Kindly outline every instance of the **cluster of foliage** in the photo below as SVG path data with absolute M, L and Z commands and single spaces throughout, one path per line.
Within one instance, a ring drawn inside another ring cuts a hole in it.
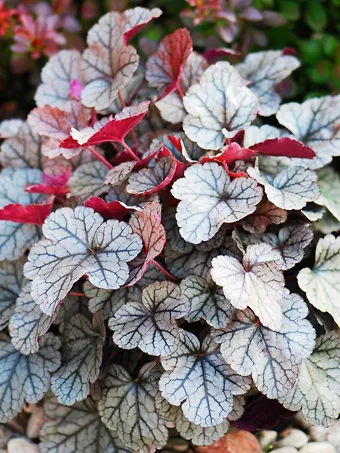
M 26 402 L 35 403 L 44 398 L 45 411 L 52 420 L 43 426 L 41 452 L 149 451 L 166 445 L 171 428 L 196 445 L 208 445 L 223 436 L 232 421 L 241 420 L 248 395 L 260 395 L 291 411 L 299 411 L 312 423 L 328 427 L 340 412 L 340 309 L 337 301 L 340 293 L 340 239 L 330 233 L 340 230 L 340 179 L 332 167 L 332 158 L 339 155 L 340 127 L 339 96 L 327 96 L 296 103 L 281 104 L 279 87 L 300 64 L 291 49 L 251 53 L 237 66 L 220 60 L 221 52 L 209 53 L 213 60 L 195 51 L 189 31 L 183 27 L 166 36 L 143 65 L 131 40 L 146 24 L 162 15 L 160 9 L 137 8 L 105 14 L 89 31 L 85 51 L 63 50 L 53 56 L 45 66 L 35 96 L 36 106 L 25 120 L 8 120 L 1 123 L 0 224 L 0 327 L 0 422 L 16 416 Z

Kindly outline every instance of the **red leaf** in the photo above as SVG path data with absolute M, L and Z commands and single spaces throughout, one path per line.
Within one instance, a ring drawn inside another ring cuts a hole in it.
M 0 220 L 9 221 L 24 224 L 32 224 L 41 226 L 44 222 L 47 217 L 51 212 L 53 206 L 53 202 L 48 204 L 32 204 L 25 206 L 18 204 L 9 204 L 0 209 Z
M 160 87 L 163 91 L 159 99 L 160 99 L 174 91 L 177 88 L 183 72 L 183 67 L 193 50 L 193 46 L 190 33 L 186 28 L 176 29 L 175 32 L 165 37 L 160 44 L 157 53 L 149 58 L 147 65 L 146 77 L 150 85 Z
M 213 49 L 209 49 L 204 52 L 204 56 L 210 64 L 214 63 L 218 60 L 222 58 L 229 57 L 237 57 L 242 55 L 241 53 L 232 49 L 228 48 L 217 48 Z
M 32 193 L 39 193 L 51 195 L 65 195 L 71 191 L 67 183 L 71 174 L 71 169 L 61 173 L 57 175 L 50 175 L 43 173 L 42 178 L 44 182 L 39 184 L 33 185 L 26 185 L 26 191 Z
M 312 149 L 298 141 L 287 137 L 282 138 L 268 139 L 263 142 L 253 145 L 250 148 L 258 154 L 268 155 L 275 156 L 283 156 L 297 158 L 301 158 L 312 159 L 315 157 L 315 153 Z
M 106 203 L 102 198 L 93 196 L 84 202 L 84 206 L 88 207 L 93 208 L 95 212 L 99 213 L 105 220 L 111 219 L 115 219 L 121 221 L 129 211 L 131 209 L 135 209 L 134 207 L 130 207 L 119 201 L 113 201 Z
M 159 17 L 162 13 L 161 9 L 155 8 L 148 10 L 143 8 L 143 12 L 141 13 L 142 8 L 137 8 L 132 9 L 127 11 L 123 13 L 124 19 L 128 21 L 129 25 L 128 30 L 124 34 L 123 41 L 124 39 L 124 45 L 127 45 L 128 43 L 139 31 L 142 28 L 154 19 Z M 136 25 L 132 25 L 133 22 Z
M 139 104 L 127 107 L 114 118 L 110 117 L 98 122 L 92 127 L 88 127 L 79 131 L 73 129 L 70 136 L 60 143 L 61 147 L 69 149 L 76 148 L 80 146 L 89 146 L 112 141 L 122 144 L 127 134 L 143 119 L 147 112 L 150 102 L 146 101 Z
M 211 162 L 218 162 L 224 164 L 230 165 L 237 160 L 247 160 L 251 158 L 256 156 L 256 153 L 251 149 L 241 147 L 238 143 L 232 143 L 225 148 L 223 152 L 211 157 L 204 157 L 200 159 L 200 163 Z

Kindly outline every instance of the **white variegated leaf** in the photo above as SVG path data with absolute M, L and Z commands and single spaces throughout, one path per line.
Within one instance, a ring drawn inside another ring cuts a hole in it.
M 276 51 L 271 50 L 252 53 L 245 58 L 244 62 L 236 66 L 237 69 L 243 78 L 250 82 L 249 89 L 259 98 L 259 114 L 265 116 L 269 116 L 276 113 L 279 107 L 281 99 L 275 88 L 281 82 L 285 79 L 296 69 L 300 66 L 298 59 L 291 55 L 286 55 L 281 51 Z
M 319 171 L 317 174 L 318 176 L 318 182 L 320 190 L 320 197 L 314 202 L 327 208 L 330 213 L 340 222 L 340 178 L 338 174 L 332 167 L 328 166 Z
M 61 404 L 71 405 L 78 401 L 84 400 L 88 396 L 90 389 L 90 383 L 94 383 L 98 376 L 100 367 L 102 360 L 102 349 L 105 338 L 105 328 L 103 333 L 104 325 L 100 326 L 100 319 L 93 320 L 93 325 L 83 316 L 79 314 L 72 317 L 68 323 L 63 334 L 62 365 L 53 376 L 51 382 L 51 388 Z
M 313 149 L 317 155 L 312 161 L 304 160 L 304 165 L 314 169 L 323 167 L 332 160 L 332 156 L 340 156 L 340 115 L 338 106 L 340 101 L 340 96 L 326 96 L 324 97 L 309 99 L 301 104 L 297 103 L 289 103 L 281 106 L 276 116 L 280 124 L 286 127 L 297 139 Z
M 69 181 L 69 185 L 71 189 L 71 195 L 81 197 L 81 199 L 85 199 L 91 196 L 98 196 L 108 191 L 108 187 L 104 185 L 105 180 L 108 169 L 106 166 L 99 161 L 84 164 L 78 167 L 72 174 Z
M 299 367 L 303 359 L 307 358 L 312 353 L 314 345 L 315 332 L 311 324 L 305 318 L 308 314 L 308 307 L 301 297 L 296 294 L 290 294 L 288 290 L 285 290 L 281 305 L 283 314 L 281 327 L 277 331 L 273 331 L 261 325 L 256 316 L 250 309 L 236 312 L 234 318 L 225 329 L 217 330 L 214 334 L 214 341 L 222 344 L 221 351 L 224 358 L 237 373 L 244 376 L 251 375 L 257 388 L 269 398 L 273 399 L 284 396 L 295 384 L 297 380 Z
M 340 306 L 338 302 L 340 295 L 340 237 L 335 238 L 332 234 L 329 234 L 319 240 L 315 252 L 315 263 L 313 268 L 304 268 L 299 272 L 297 277 L 300 288 L 305 291 L 309 302 L 318 309 L 323 312 L 327 312 L 331 314 L 338 325 L 340 325 Z
M 142 367 L 139 373 L 138 379 L 132 378 L 121 365 L 113 365 L 109 368 L 107 376 L 103 382 L 101 388 L 101 397 L 98 408 L 100 414 L 103 422 L 108 428 L 117 432 L 118 436 L 129 449 L 143 451 L 149 451 L 149 448 L 162 448 L 165 444 L 168 437 L 168 433 L 164 419 L 159 416 L 156 409 L 155 398 L 158 391 L 158 381 L 160 373 L 155 362 L 146 364 Z
M 51 214 L 46 220 L 43 226 L 43 233 L 45 238 L 32 247 L 24 269 L 25 275 L 32 280 L 32 297 L 40 306 L 43 312 L 49 315 L 53 314 L 58 304 L 67 294 L 75 283 L 86 273 L 91 283 L 100 288 L 107 289 L 117 289 L 127 281 L 129 271 L 127 263 L 136 257 L 141 250 L 142 244 L 140 237 L 132 232 L 131 227 L 125 223 L 112 219 L 104 222 L 102 217 L 91 208 L 83 207 L 74 208 L 62 208 Z
M 293 267 L 303 259 L 306 247 L 312 242 L 314 236 L 312 226 L 309 224 L 301 224 L 303 225 L 290 226 L 282 228 L 279 230 L 278 234 L 271 233 L 255 234 L 247 234 L 234 231 L 233 236 L 235 239 L 238 235 L 244 246 L 258 244 L 262 242 L 268 243 L 270 245 L 281 254 L 283 262 L 282 270 L 287 270 Z
M 233 404 L 233 395 L 242 395 L 250 388 L 250 378 L 238 376 L 225 362 L 216 346 L 210 337 L 205 338 L 201 346 L 198 339 L 192 334 L 182 330 L 179 343 L 175 352 L 170 356 L 162 359 L 162 364 L 166 371 L 160 379 L 159 386 L 163 396 L 170 404 L 178 406 L 182 403 L 183 415 L 191 422 L 205 428 L 216 426 L 222 423 L 232 410 Z
M 231 223 L 241 219 L 254 212 L 262 197 L 262 189 L 250 178 L 238 177 L 232 181 L 222 166 L 214 162 L 208 162 L 203 165 L 199 164 L 194 164 L 185 171 L 184 176 L 175 182 L 171 191 L 174 197 L 181 200 L 177 208 L 176 220 L 180 228 L 180 235 L 187 241 L 196 244 L 211 239 L 218 231 L 223 223 Z
M 138 302 L 128 302 L 119 309 L 109 321 L 109 326 L 113 332 L 113 340 L 120 347 L 124 349 L 132 349 L 138 347 L 144 352 L 150 355 L 157 356 L 161 355 L 163 356 L 171 354 L 178 343 L 179 331 L 176 320 L 185 316 L 188 312 L 188 301 L 186 297 L 181 295 L 181 291 L 179 286 L 171 282 L 154 282 L 145 288 L 142 293 L 142 299 Z
M 71 453 L 75 452 L 90 453 L 129 453 L 130 451 L 125 448 L 114 432 L 109 429 L 102 423 L 97 410 L 93 402 L 89 399 L 81 402 L 75 403 L 72 407 L 60 405 L 55 398 L 49 398 L 44 406 L 45 413 L 52 420 L 43 426 L 41 433 L 41 442 L 39 446 L 41 453 Z
M 10 320 L 9 327 L 9 332 L 13 346 L 24 355 L 36 353 L 39 349 L 40 343 L 40 339 L 49 329 L 57 314 L 51 317 L 43 313 L 37 303 L 32 299 L 31 292 L 31 283 L 27 283 L 23 288 L 16 302 L 15 310 Z
M 192 322 L 198 321 L 202 318 L 206 320 L 208 324 L 216 328 L 224 328 L 230 320 L 234 312 L 234 308 L 226 298 L 222 289 L 216 287 L 215 283 L 197 276 L 191 275 L 182 280 L 181 284 L 180 284 L 182 295 L 188 299 L 190 303 L 190 310 L 186 318 L 187 321 Z
M 91 313 L 95 313 L 99 311 L 103 312 L 104 320 L 113 317 L 117 311 L 125 304 L 129 302 L 139 302 L 141 299 L 141 291 L 137 286 L 132 287 L 122 288 L 118 290 L 108 290 L 95 287 L 90 282 L 86 281 L 84 285 L 84 293 L 89 299 L 88 306 Z
M 258 143 L 260 143 L 270 139 L 285 137 L 289 137 L 293 138 L 293 136 L 283 129 L 280 129 L 270 125 L 254 126 L 253 125 L 245 130 L 244 135 L 243 145 L 247 148 Z
M 19 119 L 10 119 L 8 120 L 3 120 L 0 124 L 0 138 L 8 138 L 16 136 L 18 133 L 20 128 L 23 124 L 23 120 Z
M 0 330 L 3 330 L 7 326 L 11 316 L 14 312 L 16 301 L 25 282 L 25 279 L 23 275 L 23 268 L 25 261 L 24 257 L 16 261 L 6 261 L 0 262 Z
M 50 373 L 55 371 L 60 366 L 60 355 L 58 351 L 60 344 L 59 339 L 51 334 L 47 334 L 40 340 L 40 349 L 36 354 L 24 355 L 17 351 L 11 343 L 9 338 L 5 333 L 0 333 L 0 399 L 1 403 L 0 410 L 0 418 L 1 422 L 5 422 L 10 418 L 14 418 L 21 410 L 25 401 L 29 403 L 36 403 L 43 398 L 45 392 L 48 390 L 50 382 Z
M 262 243 L 256 245 L 248 246 L 242 262 L 230 256 L 218 256 L 212 260 L 212 267 L 211 274 L 214 281 L 219 285 L 223 287 L 224 294 L 237 309 L 245 309 L 248 305 L 258 317 L 263 325 L 273 330 L 279 330 L 282 320 L 282 309 L 280 303 L 283 294 L 284 284 L 284 278 L 281 270 L 282 266 L 282 258 L 279 252 L 273 249 L 269 244 Z
M 82 77 L 80 68 L 81 60 L 81 54 L 76 50 L 62 50 L 50 58 L 48 62 L 44 67 L 41 74 L 42 84 L 39 86 L 35 95 L 35 100 L 38 107 L 42 107 L 48 105 L 63 109 L 65 105 L 70 99 L 70 85 L 71 81 L 76 79 L 82 81 Z
M 25 191 L 26 184 L 36 184 L 41 182 L 41 171 L 37 169 L 25 168 L 14 169 L 8 168 L 1 172 L 0 177 L 0 209 L 8 204 L 13 203 L 19 203 L 25 206 L 29 204 L 36 203 L 43 198 L 40 194 L 29 193 Z M 24 224 L 0 220 L 0 261 L 7 259 L 11 261 L 15 260 L 21 257 L 30 246 L 37 242 L 40 236 L 40 228 L 32 224 Z
M 20 127 L 15 135 L 5 140 L 1 145 L 0 160 L 3 167 L 20 168 L 26 167 L 39 168 L 42 162 L 41 149 L 41 140 L 38 134 L 34 133 L 28 122 L 24 122 Z
M 315 172 L 300 166 L 291 166 L 284 168 L 279 168 L 275 174 L 268 173 L 267 168 L 262 170 L 261 165 L 261 161 L 268 162 L 269 158 L 259 159 L 256 166 L 248 168 L 248 172 L 251 177 L 264 186 L 265 192 L 269 200 L 278 207 L 287 210 L 298 210 L 304 208 L 308 202 L 315 201 L 319 196 L 319 189 L 317 183 L 317 176 Z
M 340 394 L 339 390 L 340 382 L 340 341 L 339 334 L 334 331 L 326 334 L 318 338 L 313 354 L 302 363 L 297 384 L 288 394 L 278 400 L 288 409 L 294 411 L 301 411 L 306 420 L 313 425 L 328 427 L 338 418 L 340 411 Z
M 246 86 L 245 82 L 240 76 L 237 70 L 231 66 L 228 62 L 218 62 L 207 69 L 201 78 L 200 83 L 190 87 L 184 98 L 184 106 L 189 114 L 184 119 L 183 124 L 183 128 L 187 136 L 201 147 L 205 149 L 217 150 L 223 145 L 226 139 L 234 136 L 239 130 L 246 129 L 256 117 L 258 109 L 258 99 Z

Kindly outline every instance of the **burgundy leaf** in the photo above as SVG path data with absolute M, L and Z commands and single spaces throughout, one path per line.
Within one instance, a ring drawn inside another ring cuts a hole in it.
M 230 48 L 212 48 L 214 49 L 209 49 L 204 52 L 204 56 L 210 64 L 214 63 L 220 59 L 222 58 L 229 57 L 237 57 L 242 55 L 241 53 Z
M 63 172 L 56 175 L 50 175 L 43 173 L 42 178 L 44 182 L 39 184 L 33 185 L 26 185 L 26 191 L 32 193 L 38 193 L 50 195 L 65 195 L 70 192 L 70 188 L 67 184 L 71 174 L 71 169 Z
M 314 151 L 309 147 L 304 145 L 300 142 L 296 140 L 286 137 L 279 138 L 269 139 L 251 146 L 250 148 L 258 154 L 268 155 L 275 156 L 284 156 L 288 157 L 297 158 L 313 159 L 316 155 Z
M 179 88 L 179 82 L 183 72 L 183 67 L 188 58 L 193 50 L 193 46 L 189 31 L 182 27 L 164 38 L 161 43 L 156 54 L 148 59 L 146 73 L 146 77 L 151 86 L 159 87 L 162 91 L 160 98 L 162 98 Z
M 12 203 L 5 206 L 0 210 L 0 220 L 4 220 L 24 224 L 32 224 L 41 226 L 45 220 L 51 212 L 53 206 L 53 202 L 50 203 L 32 204 L 25 206 L 18 203 Z
M 88 207 L 93 208 L 95 212 L 97 212 L 106 220 L 111 219 L 115 219 L 121 221 L 129 211 L 131 209 L 137 210 L 137 207 L 131 207 L 119 201 L 112 201 L 107 203 L 100 197 L 93 196 L 84 202 L 84 206 Z

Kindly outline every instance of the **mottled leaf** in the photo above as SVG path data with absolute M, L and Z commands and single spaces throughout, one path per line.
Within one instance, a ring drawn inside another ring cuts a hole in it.
M 295 384 L 298 376 L 299 364 L 313 352 L 315 332 L 311 324 L 305 318 L 308 314 L 308 307 L 301 297 L 296 294 L 291 294 L 286 289 L 280 303 L 283 314 L 281 327 L 276 332 L 261 325 L 252 310 L 236 311 L 234 318 L 225 329 L 218 330 L 213 335 L 215 341 L 222 344 L 221 351 L 223 357 L 237 373 L 243 376 L 251 375 L 257 388 L 263 393 L 272 399 L 284 396 Z
M 26 276 L 32 280 L 32 297 L 40 306 L 43 312 L 49 315 L 53 314 L 58 304 L 67 294 L 71 289 L 74 283 L 80 279 L 82 275 L 87 274 L 89 281 L 99 288 L 108 289 L 116 289 L 123 285 L 128 277 L 128 267 L 127 263 L 137 256 L 142 246 L 140 237 L 132 232 L 131 228 L 126 223 L 115 220 L 109 220 L 105 223 L 100 215 L 90 208 L 78 207 L 74 209 L 68 208 L 62 208 L 51 214 L 46 220 L 43 226 L 43 233 L 45 238 L 32 247 L 24 270 Z
M 340 237 L 336 238 L 333 235 L 329 234 L 319 240 L 316 247 L 315 256 L 315 263 L 313 268 L 304 268 L 299 272 L 297 277 L 300 288 L 305 291 L 309 302 L 318 309 L 323 312 L 327 312 L 331 314 L 338 325 L 340 325 L 340 308 L 338 302 L 340 294 Z
M 98 408 L 103 422 L 107 427 L 116 431 L 119 437 L 127 447 L 133 450 L 140 450 L 144 451 L 150 448 L 160 448 L 164 446 L 167 440 L 168 434 L 165 422 L 157 413 L 155 402 L 155 397 L 158 390 L 158 381 L 160 373 L 156 367 L 155 361 L 147 364 L 142 367 L 139 373 L 138 379 L 134 379 L 126 372 L 124 368 L 118 365 L 113 365 L 109 368 L 107 377 L 103 380 L 101 397 Z
M 174 197 L 181 200 L 177 208 L 176 220 L 180 228 L 180 235 L 187 241 L 196 244 L 211 239 L 217 232 L 223 223 L 231 223 L 241 219 L 255 211 L 256 206 L 262 198 L 262 191 L 252 179 L 243 177 L 237 178 L 232 181 L 222 166 L 214 162 L 209 162 L 203 165 L 197 163 L 185 171 L 184 177 L 175 182 L 171 191 Z
M 51 388 L 61 404 L 71 405 L 86 398 L 90 391 L 90 383 L 94 383 L 98 376 L 100 367 L 102 360 L 102 349 L 105 338 L 105 329 L 102 333 L 104 326 L 96 326 L 96 320 L 99 325 L 101 319 L 93 320 L 93 326 L 83 315 L 75 315 L 69 321 L 63 334 L 62 365 L 53 376 L 51 382 Z
M 269 116 L 276 113 L 279 107 L 281 101 L 279 93 L 275 89 L 277 85 L 285 79 L 296 69 L 300 66 L 298 59 L 292 55 L 288 55 L 281 51 L 268 50 L 249 54 L 241 64 L 237 65 L 237 69 L 245 80 L 249 81 L 249 89 L 259 98 L 259 114 L 265 116 Z
M 33 299 L 31 295 L 31 283 L 27 283 L 23 288 L 19 296 L 16 301 L 15 310 L 10 319 L 9 330 L 13 346 L 24 355 L 32 354 L 36 353 L 39 349 L 40 338 L 48 331 L 58 312 L 58 311 L 51 317 L 43 313 L 37 303 Z
M 63 109 L 65 105 L 70 99 L 70 85 L 73 79 L 82 79 L 80 70 L 81 58 L 81 54 L 76 50 L 63 50 L 52 56 L 44 67 L 41 74 L 42 84 L 39 86 L 35 95 L 35 100 L 39 108 L 47 105 Z
M 182 280 L 181 284 L 180 284 L 182 295 L 188 299 L 190 303 L 190 310 L 186 318 L 187 321 L 192 322 L 198 321 L 202 319 L 206 320 L 208 324 L 216 328 L 221 328 L 225 327 L 232 317 L 234 311 L 233 307 L 225 296 L 223 291 L 221 288 L 217 288 L 215 283 L 197 276 L 191 275 Z
M 79 166 L 73 173 L 70 178 L 69 183 L 71 190 L 71 195 L 81 197 L 81 199 L 85 199 L 89 196 L 98 196 L 108 191 L 108 187 L 104 185 L 104 183 L 108 169 L 106 166 L 99 161 L 88 163 Z
M 255 168 L 248 168 L 248 172 L 251 177 L 264 186 L 265 192 L 269 200 L 278 207 L 287 210 L 299 210 L 306 206 L 307 202 L 313 201 L 317 199 L 319 195 L 319 189 L 317 183 L 317 176 L 315 172 L 306 169 L 300 166 L 292 166 L 279 168 L 272 173 L 267 163 L 270 165 L 270 158 L 259 158 Z
M 179 331 L 176 320 L 185 316 L 188 312 L 188 301 L 186 297 L 181 295 L 181 291 L 179 286 L 171 282 L 155 282 L 145 288 L 142 293 L 142 299 L 138 302 L 128 302 L 121 307 L 109 321 L 109 326 L 113 332 L 113 340 L 120 347 L 124 349 L 132 349 L 138 346 L 143 352 L 154 356 L 171 354 L 174 350 L 178 342 L 179 335 Z
M 179 406 L 183 401 L 182 408 L 184 416 L 191 422 L 204 427 L 218 426 L 232 410 L 233 402 L 233 395 L 242 395 L 250 388 L 249 378 L 239 376 L 225 363 L 215 343 L 208 337 L 203 341 L 202 346 L 195 335 L 182 330 L 179 343 L 175 352 L 169 357 L 162 359 L 162 365 L 167 370 L 160 379 L 159 386 L 163 396 L 171 405 Z
M 258 101 L 256 97 L 246 86 L 245 82 L 240 76 L 236 69 L 226 62 L 218 62 L 207 69 L 204 73 L 199 83 L 190 87 L 184 98 L 184 106 L 188 113 L 183 122 L 183 128 L 187 136 L 198 144 L 201 148 L 216 150 L 222 146 L 227 138 L 233 137 L 239 130 L 246 129 L 255 118 L 258 110 Z
M 287 212 L 284 210 L 275 206 L 276 205 L 265 199 L 258 204 L 254 213 L 241 220 L 240 223 L 247 232 L 254 233 L 261 233 L 265 232 L 268 225 L 273 224 L 279 224 L 284 223 L 287 219 Z
M 340 341 L 338 333 L 333 331 L 326 334 L 318 338 L 313 354 L 303 362 L 300 368 L 299 378 L 295 387 L 291 390 L 280 401 L 286 408 L 295 411 L 301 411 L 306 420 L 314 425 L 327 427 L 331 425 L 338 416 L 340 411 L 340 398 L 339 393 L 340 377 L 339 373 L 340 361 Z
M 0 400 L 1 404 L 0 409 L 0 420 L 5 423 L 8 418 L 14 418 L 21 410 L 25 401 L 29 403 L 36 403 L 42 398 L 49 387 L 50 373 L 55 371 L 60 366 L 60 353 L 57 351 L 60 346 L 59 339 L 50 334 L 46 334 L 40 341 L 40 348 L 37 353 L 24 356 L 13 347 L 8 336 L 4 333 L 0 333 Z
M 23 268 L 25 260 L 26 259 L 22 258 L 16 261 L 7 261 L 0 262 L 0 330 L 3 330 L 8 324 L 10 318 L 14 311 L 16 302 L 22 287 L 25 282 L 25 279 L 23 275 Z
M 44 425 L 41 432 L 42 441 L 39 446 L 41 453 L 74 453 L 77 451 L 84 453 L 129 453 L 115 433 L 109 429 L 102 423 L 97 410 L 93 402 L 89 399 L 76 403 L 72 407 L 59 405 L 55 398 L 49 398 L 43 407 L 48 417 L 52 420 Z
M 339 148 L 340 138 L 340 115 L 338 107 L 340 96 L 326 96 L 318 98 L 309 99 L 301 104 L 295 103 L 290 103 L 282 105 L 276 116 L 280 124 L 286 127 L 296 138 L 312 148 L 318 156 L 311 161 L 305 161 L 304 165 L 310 168 L 321 168 L 332 160 L 332 156 L 340 156 Z
M 237 309 L 245 309 L 248 305 L 258 317 L 263 325 L 273 330 L 277 330 L 280 328 L 282 319 L 282 311 L 280 303 L 283 294 L 284 282 L 283 274 L 281 270 L 282 266 L 282 259 L 280 253 L 267 244 L 263 243 L 247 247 L 246 252 L 241 262 L 230 256 L 218 256 L 212 260 L 212 267 L 211 274 L 214 281 L 223 288 L 225 295 Z

